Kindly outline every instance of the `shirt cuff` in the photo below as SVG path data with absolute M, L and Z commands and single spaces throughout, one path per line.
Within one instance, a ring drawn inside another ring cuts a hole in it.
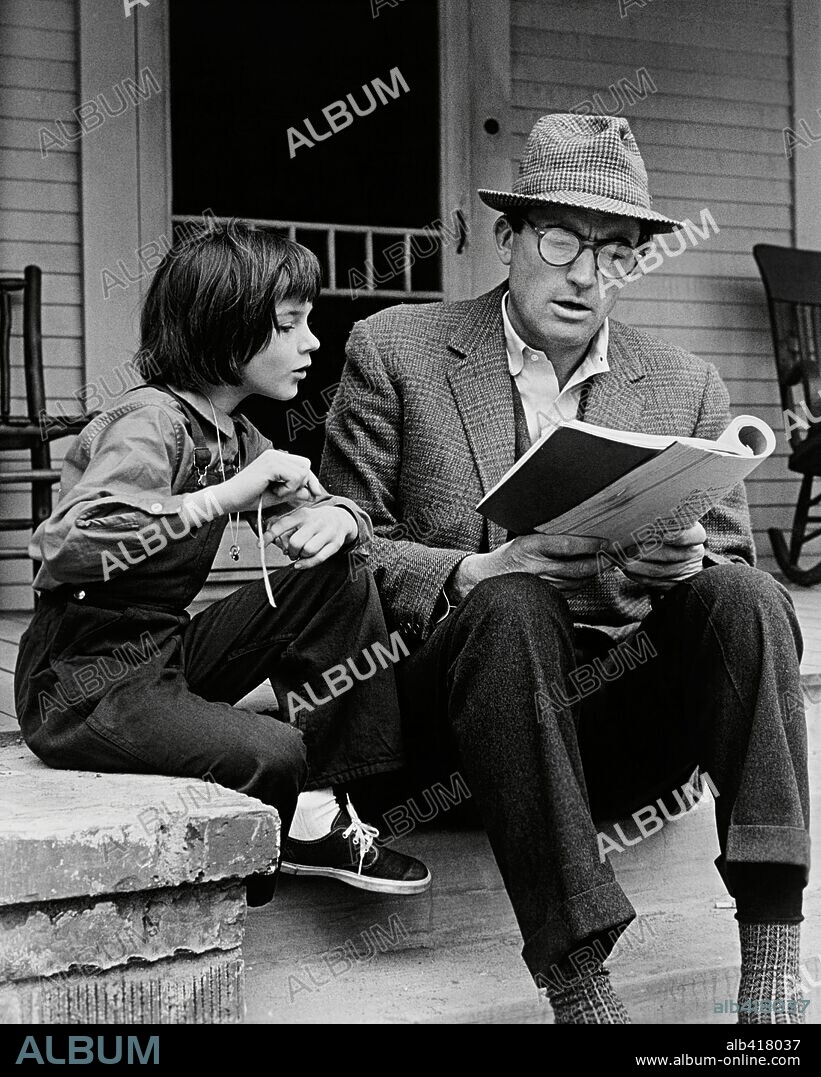
M 131 495 L 121 497 L 115 496 L 109 498 L 107 504 L 89 505 L 78 513 L 75 521 L 77 526 L 84 528 L 106 528 L 113 525 L 129 523 L 133 526 L 138 513 L 147 517 L 172 516 L 179 515 L 183 507 L 185 495 L 162 495 L 154 494 L 143 497 Z
M 362 517 L 349 506 L 345 504 L 335 504 L 333 507 L 342 509 L 348 513 L 353 519 L 356 525 L 356 532 L 342 547 L 343 550 L 349 550 L 359 546 L 359 552 L 366 556 L 370 555 L 370 542 L 367 533 L 363 536 L 362 531 Z

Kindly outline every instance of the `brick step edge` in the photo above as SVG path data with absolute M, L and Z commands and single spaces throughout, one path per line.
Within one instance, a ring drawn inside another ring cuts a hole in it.
M 244 965 L 241 950 L 217 951 L 194 958 L 172 958 L 149 964 L 137 964 L 88 975 L 73 973 L 24 981 L 0 986 L 0 1024 L 217 1024 L 242 1022 L 245 1012 Z

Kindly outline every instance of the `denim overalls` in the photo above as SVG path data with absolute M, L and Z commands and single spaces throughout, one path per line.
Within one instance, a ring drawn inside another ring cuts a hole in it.
M 300 573 L 286 567 L 269 572 L 276 608 L 270 607 L 262 580 L 246 584 L 191 618 L 186 610 L 207 579 L 226 524 L 224 516 L 169 535 L 163 551 L 100 583 L 64 586 L 42 594 L 32 620 L 21 641 L 15 677 L 16 710 L 26 744 L 46 763 L 57 768 L 152 773 L 212 779 L 277 807 L 286 834 L 300 789 L 335 786 L 402 766 L 400 729 L 393 663 L 404 655 L 402 641 L 388 635 L 371 571 L 350 572 L 348 555 L 341 551 L 322 565 Z M 179 397 L 196 451 L 184 492 L 222 481 L 219 465 L 213 466 L 200 423 L 185 401 Z M 260 714 L 232 705 L 269 678 L 279 702 L 278 714 Z M 390 660 L 372 661 L 375 644 Z

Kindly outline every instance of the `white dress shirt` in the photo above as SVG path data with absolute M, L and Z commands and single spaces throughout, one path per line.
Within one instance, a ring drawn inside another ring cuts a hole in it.
M 507 310 L 508 292 L 502 297 L 502 310 L 509 369 L 522 399 L 530 438 L 532 443 L 548 428 L 568 419 L 576 418 L 583 385 L 596 375 L 610 370 L 607 355 L 609 339 L 609 322 L 607 318 L 591 341 L 584 358 L 561 390 L 553 365 L 544 352 L 532 348 L 523 341 L 511 324 Z

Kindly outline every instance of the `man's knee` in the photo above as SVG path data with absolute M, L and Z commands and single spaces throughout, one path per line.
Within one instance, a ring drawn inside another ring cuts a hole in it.
M 519 572 L 501 575 L 485 579 L 474 587 L 459 608 L 472 618 L 486 617 L 500 628 L 524 622 L 537 624 L 543 629 L 552 622 L 572 631 L 573 619 L 567 601 L 559 590 L 547 581 L 532 574 Z
M 704 603 L 712 608 L 725 609 L 737 619 L 744 614 L 759 610 L 775 613 L 793 609 L 792 600 L 786 589 L 768 573 L 744 564 L 733 563 L 712 566 L 697 574 L 689 583 Z

